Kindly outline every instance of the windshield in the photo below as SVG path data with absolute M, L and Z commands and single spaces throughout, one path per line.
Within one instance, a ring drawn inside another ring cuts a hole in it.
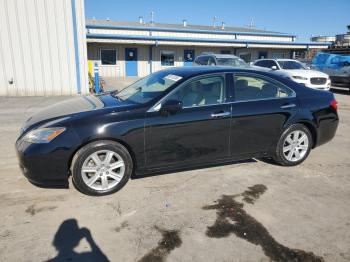
M 217 58 L 217 64 L 221 66 L 226 66 L 243 67 L 249 67 L 247 63 L 243 62 L 245 61 L 239 58 Z
M 143 78 L 136 82 L 125 88 L 119 92 L 114 94 L 114 96 L 123 101 L 126 101 L 131 103 L 142 104 L 146 103 L 159 96 L 159 95 L 170 87 L 175 83 L 183 77 L 173 74 L 171 74 L 167 71 L 161 71 L 152 74 L 144 78 Z
M 281 68 L 284 69 L 288 70 L 299 69 L 307 69 L 304 66 L 304 65 L 297 61 L 287 60 L 284 61 L 278 60 L 278 62 Z

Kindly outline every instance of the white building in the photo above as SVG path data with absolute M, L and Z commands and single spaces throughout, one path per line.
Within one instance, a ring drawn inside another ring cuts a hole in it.
M 141 18 L 139 23 L 87 20 L 87 33 L 88 59 L 99 64 L 100 76 L 105 77 L 144 76 L 155 71 L 172 66 L 178 66 L 191 65 L 194 57 L 204 52 L 229 53 L 239 56 L 248 62 L 261 58 L 293 58 L 296 52 L 301 52 L 311 49 L 323 49 L 328 47 L 329 43 L 303 43 L 295 42 L 296 37 L 293 35 L 250 28 L 232 27 L 227 27 L 223 24 L 217 27 L 207 26 L 190 25 L 185 21 L 181 24 L 144 23 Z
M 179 25 L 171 24 L 145 23 L 141 21 L 133 23 L 89 20 L 85 21 L 84 0 L 0 0 L 0 96 L 41 96 L 85 94 L 89 92 L 88 77 L 88 64 L 97 63 L 101 77 L 111 77 L 144 76 L 155 71 L 173 66 L 182 66 L 191 65 L 195 56 L 204 52 L 227 53 L 236 54 L 249 62 L 262 57 L 293 57 L 296 52 L 302 52 L 309 49 L 320 49 L 328 47 L 328 43 L 297 43 L 294 35 L 249 28 L 227 27 L 223 24 L 219 26 L 198 26 L 190 25 L 185 21 Z

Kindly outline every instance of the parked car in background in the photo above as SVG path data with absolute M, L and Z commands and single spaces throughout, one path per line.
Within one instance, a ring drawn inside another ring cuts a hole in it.
M 325 73 L 329 75 L 333 83 L 340 83 L 347 84 L 350 92 L 350 55 L 343 55 L 327 53 L 319 52 L 314 58 L 312 62 L 312 67 Z
M 103 195 L 115 192 L 122 188 L 133 174 L 140 175 L 228 162 L 235 160 L 263 157 L 270 157 L 283 166 L 293 166 L 302 163 L 307 157 L 312 149 L 329 141 L 334 137 L 338 125 L 337 104 L 332 93 L 306 88 L 288 79 L 265 72 L 239 68 L 200 66 L 172 68 L 156 72 L 138 81 L 118 92 L 114 91 L 97 95 L 83 96 L 61 102 L 35 114 L 27 120 L 22 129 L 16 145 L 20 166 L 25 176 L 33 183 L 43 186 L 67 186 L 70 174 L 74 184 L 81 192 L 91 195 Z
M 245 61 L 238 57 L 234 55 L 226 54 L 216 54 L 212 53 L 214 54 L 203 54 L 195 58 L 194 65 L 205 66 L 209 65 L 210 66 L 227 66 L 245 68 L 251 67 Z
M 265 69 L 265 70 L 275 74 L 283 77 L 288 78 L 298 83 L 310 88 L 324 90 L 329 90 L 331 85 L 331 81 L 328 75 L 322 72 L 314 70 L 309 69 L 299 61 L 291 59 L 259 59 L 254 62 L 253 66 Z

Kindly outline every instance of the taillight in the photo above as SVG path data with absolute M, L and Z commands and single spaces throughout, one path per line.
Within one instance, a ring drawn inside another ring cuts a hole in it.
M 330 105 L 333 109 L 337 110 L 338 106 L 336 105 L 338 104 L 336 100 L 334 99 L 333 99 L 330 104 Z

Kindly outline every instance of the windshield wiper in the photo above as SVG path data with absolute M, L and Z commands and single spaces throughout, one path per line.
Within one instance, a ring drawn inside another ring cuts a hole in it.
M 113 97 L 121 101 L 123 101 L 123 99 L 122 99 L 117 95 L 119 92 L 120 91 L 116 90 L 110 93 L 112 97 Z

